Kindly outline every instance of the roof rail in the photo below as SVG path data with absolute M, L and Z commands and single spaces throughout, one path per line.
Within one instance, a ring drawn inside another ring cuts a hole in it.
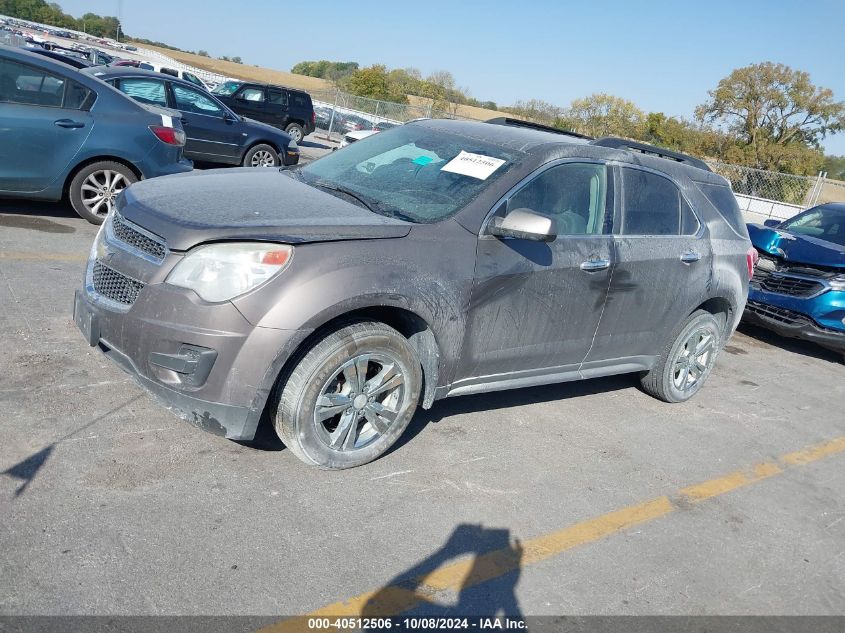
M 640 142 L 617 137 L 603 137 L 592 141 L 592 145 L 618 149 L 626 149 L 631 151 L 635 151 L 690 165 L 706 171 L 712 171 L 708 165 L 703 161 L 694 157 L 678 152 Z
M 490 124 L 521 127 L 559 134 L 592 141 L 593 137 L 582 134 L 528 121 L 506 117 L 498 117 L 485 121 Z

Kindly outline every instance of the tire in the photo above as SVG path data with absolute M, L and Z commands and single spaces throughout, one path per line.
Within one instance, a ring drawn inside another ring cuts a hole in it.
M 275 418 L 275 428 L 281 440 L 303 462 L 324 469 L 344 469 L 366 464 L 383 455 L 401 436 L 414 414 L 419 400 L 422 381 L 422 371 L 418 357 L 405 338 L 393 328 L 378 322 L 354 322 L 326 335 L 301 357 L 282 387 Z M 357 378 L 358 370 L 365 367 L 364 390 Z M 376 395 L 368 397 L 368 391 Z
M 285 132 L 292 137 L 295 142 L 299 143 L 306 135 L 306 134 L 302 126 L 296 123 L 291 123 L 285 128 Z
M 272 146 L 265 144 L 258 144 L 249 149 L 244 156 L 243 163 L 243 167 L 277 167 L 281 164 L 281 160 L 277 152 Z
M 75 174 L 68 188 L 68 196 L 73 209 L 83 218 L 89 222 L 96 225 L 102 224 L 107 214 L 112 208 L 118 196 L 125 188 L 139 179 L 126 165 L 112 161 L 102 161 L 85 166 Z
M 657 364 L 641 378 L 641 385 L 647 393 L 665 402 L 674 403 L 686 401 L 698 392 L 711 372 L 719 351 L 721 350 L 724 327 L 716 317 L 707 311 L 699 310 L 692 314 L 675 333 L 660 355 Z M 704 350 L 690 358 L 693 348 Z

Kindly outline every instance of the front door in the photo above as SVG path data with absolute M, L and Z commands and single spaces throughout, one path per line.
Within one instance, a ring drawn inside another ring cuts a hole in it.
M 171 82 L 173 105 L 182 115 L 182 124 L 186 134 L 185 155 L 190 159 L 230 163 L 239 162 L 243 140 L 240 122 L 225 117 L 226 110 L 204 91 Z
M 89 90 L 79 84 L 60 75 L 46 72 L 33 66 L 0 58 L 0 106 L 2 122 L 0 126 L 0 191 L 15 192 L 37 192 L 45 189 L 61 177 L 92 131 L 94 120 L 90 113 L 81 109 L 88 100 Z
M 601 163 L 563 162 L 545 168 L 515 191 L 496 213 L 503 215 L 520 207 L 555 219 L 558 235 L 554 241 L 547 243 L 515 238 L 500 238 L 482 234 L 478 242 L 475 278 L 467 318 L 467 328 L 461 360 L 452 387 L 453 391 L 484 383 L 525 380 L 525 384 L 542 381 L 538 377 L 563 379 L 577 370 L 589 351 L 601 317 L 613 264 L 609 217 L 613 206 L 607 166 Z
M 264 87 L 249 85 L 245 85 L 240 88 L 234 96 L 235 110 L 242 115 L 262 122 L 269 123 L 266 107 L 266 99 Z

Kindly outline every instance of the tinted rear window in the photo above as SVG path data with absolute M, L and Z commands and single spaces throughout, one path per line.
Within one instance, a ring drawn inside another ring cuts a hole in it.
M 745 222 L 733 192 L 729 187 L 720 185 L 701 183 L 695 183 L 699 189 L 717 210 L 719 213 L 738 234 L 743 237 L 748 237 L 748 234 Z

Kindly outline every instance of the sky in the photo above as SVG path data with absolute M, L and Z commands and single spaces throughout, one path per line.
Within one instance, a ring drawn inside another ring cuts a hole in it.
M 842 0 L 769 1 L 715 0 L 704 2 L 645 0 L 578 0 L 523 0 L 512 2 L 465 0 L 414 2 L 253 0 L 244 3 L 197 0 L 58 0 L 64 10 L 77 17 L 88 11 L 103 15 L 116 15 L 121 4 L 123 29 L 131 35 L 161 41 L 189 50 L 205 49 L 213 56 L 239 56 L 247 63 L 285 70 L 302 60 L 358 61 L 362 66 L 379 63 L 392 67 L 417 67 L 425 74 L 437 70 L 448 70 L 473 97 L 506 105 L 535 97 L 565 107 L 574 99 L 603 91 L 632 101 L 644 110 L 692 118 L 695 106 L 706 100 L 708 91 L 735 68 L 764 61 L 779 62 L 809 73 L 814 84 L 832 89 L 837 100 L 845 100 L 845 56 L 842 52 Z M 826 152 L 845 156 L 845 132 L 825 139 Z

